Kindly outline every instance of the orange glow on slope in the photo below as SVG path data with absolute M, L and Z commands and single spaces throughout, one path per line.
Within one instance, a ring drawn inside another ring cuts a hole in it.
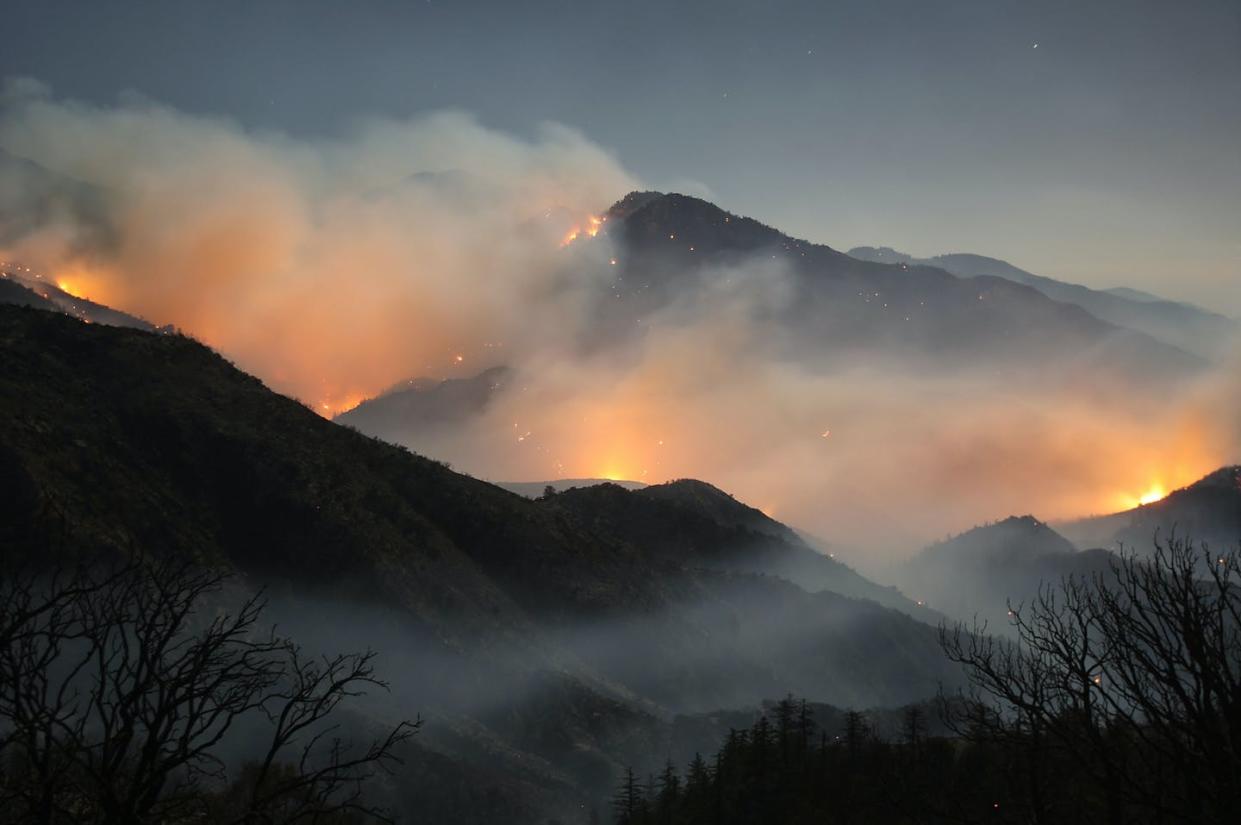
M 1144 505 L 1153 503 L 1162 499 L 1168 494 L 1161 484 L 1156 483 L 1138 498 L 1139 505 Z
M 358 392 L 350 392 L 339 396 L 326 398 L 313 407 L 314 411 L 326 418 L 330 418 L 344 413 L 356 407 L 371 396 L 367 394 Z
M 75 284 L 67 280 L 61 279 L 56 281 L 56 286 L 62 291 L 76 298 L 86 300 L 90 300 L 85 293 Z
M 574 241 L 584 234 L 588 237 L 594 238 L 598 235 L 607 219 L 607 216 L 597 216 L 591 215 L 582 223 L 574 226 L 564 237 L 561 242 L 560 246 L 565 247 L 569 245 Z
M 1124 511 L 1155 503 L 1165 498 L 1171 490 L 1164 483 L 1156 481 L 1149 484 L 1145 490 L 1139 493 L 1131 492 L 1120 494 L 1114 497 L 1113 501 L 1105 508 L 1105 512 L 1111 512 Z M 1190 484 L 1210 470 L 1208 469 L 1193 473 L 1177 484 L 1173 485 L 1173 488 Z
M 111 302 L 117 297 L 113 291 L 107 288 L 110 274 L 106 268 L 98 268 L 86 263 L 70 263 L 56 266 L 54 272 L 48 279 L 63 292 L 75 298 L 111 306 Z

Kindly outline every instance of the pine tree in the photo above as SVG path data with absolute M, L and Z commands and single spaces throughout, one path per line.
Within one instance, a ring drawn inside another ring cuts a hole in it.
M 671 825 L 678 812 L 682 796 L 681 781 L 673 762 L 669 759 L 662 774 L 658 779 L 658 793 L 656 800 L 657 821 L 663 825 Z
M 856 762 L 862 747 L 869 737 L 870 731 L 863 714 L 854 710 L 850 710 L 846 713 L 845 728 L 845 742 L 851 762 Z
M 622 781 L 612 799 L 612 807 L 615 813 L 617 825 L 639 825 L 643 819 L 642 815 L 645 807 L 644 790 L 641 784 L 636 778 L 632 768 L 626 768 Z

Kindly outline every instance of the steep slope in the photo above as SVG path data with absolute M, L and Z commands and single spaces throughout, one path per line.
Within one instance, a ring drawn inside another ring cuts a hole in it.
M 63 313 L 87 322 L 154 331 L 154 325 L 140 318 L 73 295 L 55 285 L 36 278 L 18 274 L 14 268 L 0 269 L 0 304 L 8 304 L 33 307 Z
M 1241 466 L 1223 467 L 1186 487 L 1173 492 L 1161 500 L 1120 513 L 1083 519 L 1058 525 L 1058 529 L 1079 546 L 1123 547 L 1141 555 L 1149 550 L 1157 536 L 1162 539 L 1174 536 L 1216 547 L 1236 547 L 1241 541 Z
M 331 422 L 269 390 L 190 338 L 95 325 L 29 308 L 0 308 L 0 524 L 9 558 L 70 552 L 94 557 L 133 549 L 225 563 L 270 589 L 282 626 L 301 639 L 320 638 L 333 648 L 378 646 L 394 679 L 394 706 L 430 717 L 423 745 L 490 770 L 506 764 L 547 765 L 523 776 L 565 804 L 606 794 L 618 766 L 662 751 L 654 742 L 670 714 L 746 705 L 789 691 L 838 705 L 898 704 L 924 697 L 957 675 L 939 655 L 933 628 L 873 602 L 806 590 L 774 576 L 686 563 L 657 543 L 642 543 L 559 502 L 528 500 Z M 688 513 L 681 539 L 707 556 L 741 549 L 715 543 L 723 528 L 687 509 L 633 494 L 632 527 L 657 534 L 669 511 Z
M 958 253 L 918 259 L 885 247 L 857 247 L 849 251 L 850 255 L 863 260 L 894 264 L 936 266 L 961 277 L 997 276 L 1032 287 L 1053 300 L 1078 306 L 1100 319 L 1119 326 L 1146 333 L 1159 340 L 1209 359 L 1216 359 L 1225 354 L 1241 329 L 1235 320 L 1187 304 L 1169 301 L 1148 294 L 1122 288 L 1106 290 L 1098 290 L 1037 275 L 1014 266 L 1005 261 L 980 255 Z
M 968 620 L 975 616 L 986 619 L 993 628 L 1003 628 L 1010 602 L 1016 604 L 1034 597 L 1042 583 L 1055 583 L 1067 575 L 1083 576 L 1107 569 L 1109 554 L 1101 550 L 1082 552 L 1048 525 L 1028 515 L 979 527 L 928 547 L 905 564 L 896 574 L 904 586 L 931 605 L 959 619 Z

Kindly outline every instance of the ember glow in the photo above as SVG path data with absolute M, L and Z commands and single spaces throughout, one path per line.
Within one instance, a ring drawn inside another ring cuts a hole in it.
M 583 235 L 590 238 L 598 236 L 606 221 L 606 216 L 589 215 L 583 222 L 576 225 L 565 234 L 560 244 L 562 248 L 568 246 Z
M 1162 499 L 1168 494 L 1161 484 L 1155 484 L 1138 498 L 1139 505 L 1145 505 L 1153 503 Z
M 561 126 L 530 142 L 488 130 L 461 114 L 373 124 L 330 143 L 253 134 L 231 124 L 132 101 L 114 109 L 93 109 L 38 96 L 10 103 L 0 120 L 0 142 L 7 150 L 111 193 L 100 225 L 64 218 L 5 245 L 5 259 L 21 261 L 73 293 L 187 332 L 327 418 L 414 377 L 467 378 L 493 366 L 511 366 L 522 379 L 500 389 L 485 412 L 425 444 L 412 435 L 408 445 L 480 477 L 511 480 L 598 477 L 656 482 L 681 477 L 703 478 L 820 535 L 901 548 L 1015 511 L 1052 519 L 1127 509 L 1236 459 L 1237 368 L 1168 398 L 1090 393 L 1081 385 L 1032 385 L 1003 371 L 942 375 L 857 357 L 830 372 L 785 357 L 777 317 L 789 298 L 785 270 L 767 255 L 705 274 L 711 289 L 641 316 L 641 335 L 612 349 L 592 350 L 598 334 L 590 309 L 601 296 L 610 298 L 623 255 L 599 210 L 641 185 L 608 153 Z
M 62 279 L 58 279 L 55 284 L 60 290 L 74 297 L 86 300 L 89 300 L 88 296 L 75 284 L 69 281 Z

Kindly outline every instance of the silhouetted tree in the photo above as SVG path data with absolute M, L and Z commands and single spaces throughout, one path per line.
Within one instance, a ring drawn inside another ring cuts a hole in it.
M 386 820 L 385 812 L 362 799 L 362 782 L 396 761 L 393 750 L 416 731 L 417 723 L 402 722 L 379 739 L 356 749 L 338 737 L 330 718 L 343 700 L 386 685 L 373 674 L 371 652 L 312 659 L 291 641 L 261 631 L 262 597 L 249 597 L 232 611 L 222 608 L 225 575 L 185 565 L 135 562 L 105 571 L 83 567 L 46 576 L 5 574 L 0 580 L 0 755 L 6 768 L 0 780 L 0 820 L 36 822 L 93 822 L 122 825 L 203 817 L 227 779 L 221 743 L 243 723 L 261 722 L 268 732 L 262 755 L 231 784 L 227 805 L 212 812 L 216 822 L 287 823 L 347 814 Z
M 1122 552 L 1106 573 L 1044 586 L 1030 604 L 1011 607 L 1015 642 L 988 636 L 981 627 L 941 629 L 941 641 L 949 657 L 965 666 L 972 686 L 964 712 L 974 738 L 1002 741 L 1022 757 L 1036 816 L 1046 822 L 1048 765 L 1058 756 L 1071 757 L 1102 795 L 1107 821 L 1120 824 L 1141 817 L 1188 822 L 1229 822 L 1241 797 L 1241 576 L 1238 552 L 1212 553 L 1174 537 L 1145 558 Z
M 645 821 L 645 799 L 643 786 L 637 779 L 631 767 L 627 768 L 620 785 L 613 796 L 612 805 L 616 818 L 617 825 L 634 825 Z

